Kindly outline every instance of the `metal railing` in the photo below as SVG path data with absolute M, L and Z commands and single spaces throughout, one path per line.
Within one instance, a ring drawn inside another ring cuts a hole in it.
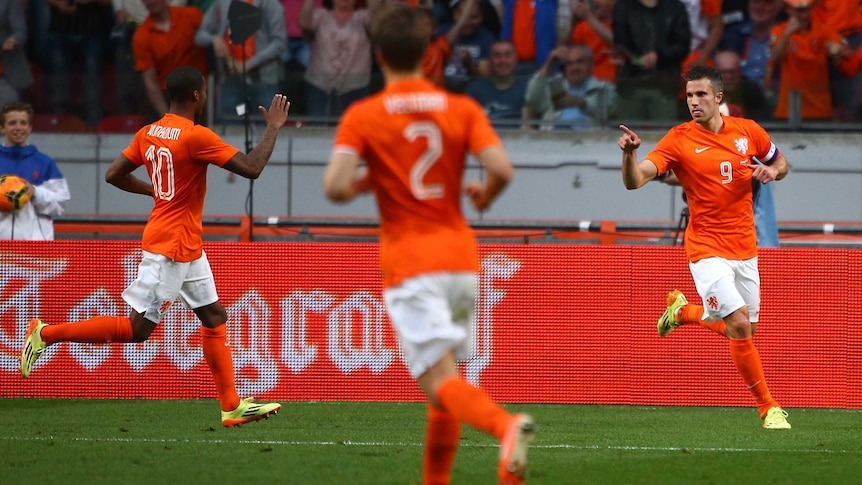
M 593 221 L 589 220 L 545 221 L 468 220 L 480 241 L 528 244 L 533 243 L 631 244 L 681 245 L 684 234 L 684 224 L 680 221 L 655 222 L 645 221 Z M 360 241 L 377 240 L 379 220 L 370 218 L 255 217 L 253 222 L 246 216 L 226 216 L 222 217 L 203 217 L 204 239 L 209 240 L 242 241 Z M 139 238 L 147 221 L 147 217 L 133 216 L 78 216 L 63 216 L 55 220 L 55 231 L 57 239 L 130 239 Z M 862 224 L 810 222 L 779 223 L 781 246 L 828 247 L 862 247 Z

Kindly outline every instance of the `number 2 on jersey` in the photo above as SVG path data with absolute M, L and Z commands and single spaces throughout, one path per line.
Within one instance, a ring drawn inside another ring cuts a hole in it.
M 423 180 L 426 174 L 439 159 L 442 154 L 442 139 L 439 127 L 432 122 L 423 121 L 411 123 L 405 127 L 403 134 L 408 141 L 412 142 L 421 137 L 426 138 L 428 146 L 410 170 L 410 186 L 412 194 L 419 200 L 438 199 L 444 197 L 444 187 L 440 184 L 432 184 L 426 185 Z
M 157 147 L 151 144 L 147 149 L 145 153 L 146 158 L 152 166 L 152 175 L 151 177 L 155 196 L 162 200 L 172 200 L 175 194 L 175 187 L 173 157 L 171 151 L 166 147 Z

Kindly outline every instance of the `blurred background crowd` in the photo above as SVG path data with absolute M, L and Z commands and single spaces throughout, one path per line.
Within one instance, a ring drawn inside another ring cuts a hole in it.
M 727 113 L 766 121 L 796 120 L 851 123 L 860 120 L 860 85 L 862 81 L 862 0 L 408 0 L 426 11 L 435 31 L 422 68 L 431 81 L 454 92 L 463 92 L 479 101 L 496 125 L 524 129 L 591 129 L 612 120 L 681 121 L 689 119 L 684 100 L 682 73 L 695 64 L 711 64 L 723 74 Z M 208 119 L 226 123 L 243 119 L 243 99 L 268 106 L 274 92 L 284 92 L 291 101 L 291 118 L 333 123 L 349 104 L 383 87 L 365 28 L 378 2 L 399 0 L 0 0 L 0 105 L 16 99 L 32 103 L 38 115 L 66 115 L 83 120 L 81 130 L 96 131 L 105 119 L 120 115 L 138 125 L 158 119 L 168 108 L 163 89 L 167 74 L 178 65 L 192 65 L 209 75 L 213 109 Z M 230 2 L 245 2 L 259 9 L 261 23 L 241 46 L 231 42 Z

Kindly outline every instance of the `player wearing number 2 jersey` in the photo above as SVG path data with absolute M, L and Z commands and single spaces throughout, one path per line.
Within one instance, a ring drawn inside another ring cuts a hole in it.
M 326 195 L 334 201 L 347 201 L 370 189 L 375 194 L 381 217 L 381 256 L 387 309 L 410 371 L 429 401 L 423 479 L 424 484 L 448 484 L 463 421 L 500 439 L 501 447 L 498 474 L 501 483 L 523 483 L 527 447 L 536 429 L 530 416 L 509 414 L 482 391 L 459 377 L 455 360 L 468 357 L 476 296 L 478 264 L 476 239 L 461 213 L 461 193 L 466 192 L 477 210 L 485 210 L 510 180 L 513 166 L 479 105 L 466 97 L 445 92 L 423 78 L 420 65 L 430 37 L 428 22 L 422 12 L 399 3 L 385 4 L 372 20 L 371 38 L 387 84 L 381 92 L 351 105 L 341 119 L 323 182 Z M 485 170 L 484 182 L 473 181 L 462 187 L 466 157 L 471 151 Z M 361 159 L 368 165 L 360 169 Z
M 659 174 L 672 170 L 686 193 L 690 211 L 690 221 L 685 234 L 685 247 L 691 273 L 703 305 L 689 304 L 681 292 L 674 290 L 666 297 L 667 309 L 657 323 L 659 335 L 665 336 L 684 323 L 698 323 L 728 338 L 732 360 L 754 398 L 765 429 L 790 429 L 786 413 L 772 397 L 767 386 L 759 354 L 752 339 L 759 317 L 760 298 L 756 240 L 752 202 L 752 179 L 763 184 L 782 179 L 788 172 L 787 162 L 761 127 L 751 120 L 721 116 L 718 107 L 724 95 L 721 73 L 712 67 L 696 66 L 687 73 L 686 98 L 693 120 L 674 128 L 664 136 L 644 160 L 638 163 L 636 151 L 642 142 L 637 134 L 621 124 L 624 133 L 617 144 L 623 151 L 622 175 L 627 189 L 639 188 Z
M 257 178 L 267 163 L 274 148 L 278 131 L 286 121 L 289 104 L 283 95 L 275 95 L 269 110 L 260 107 L 268 126 L 258 146 L 247 155 L 226 144 L 210 129 L 193 123 L 195 116 L 201 115 L 206 104 L 207 86 L 203 75 L 196 69 L 186 66 L 174 70 L 166 80 L 171 109 L 162 119 L 141 129 L 130 144 L 107 170 L 106 180 L 120 189 L 153 197 L 155 204 L 143 234 L 142 244 L 143 254 L 136 279 L 123 293 L 123 298 L 131 307 L 130 316 L 101 316 L 67 325 L 49 325 L 37 319 L 31 319 L 21 356 L 21 375 L 28 377 L 37 359 L 48 345 L 60 342 L 141 342 L 146 340 L 175 300 L 179 299 L 196 313 L 201 322 L 201 339 L 204 357 L 212 373 L 222 412 L 222 425 L 237 426 L 276 414 L 281 406 L 275 403 L 256 403 L 249 398 L 240 399 L 235 388 L 232 358 L 226 337 L 227 314 L 217 295 L 212 272 L 202 247 L 202 213 L 206 190 L 207 165 L 213 164 L 248 178 Z M 131 172 L 145 164 L 148 176 L 147 181 L 134 177 Z

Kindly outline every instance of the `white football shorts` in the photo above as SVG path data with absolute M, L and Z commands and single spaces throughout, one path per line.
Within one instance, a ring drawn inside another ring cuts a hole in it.
M 744 306 L 748 307 L 750 323 L 757 323 L 759 319 L 760 297 L 760 282 L 757 257 L 746 260 L 730 260 L 718 257 L 710 257 L 688 264 L 697 290 L 702 299 L 704 314 L 702 318 L 707 321 L 716 321 L 721 320 L 735 311 Z
M 122 294 L 123 299 L 136 311 L 140 313 L 149 321 L 158 323 L 177 298 L 188 308 L 195 309 L 214 303 L 218 300 L 213 274 L 205 253 L 199 258 L 191 262 L 176 262 L 162 255 L 142 250 L 142 258 L 136 278 Z
M 453 352 L 456 359 L 461 360 L 470 357 L 475 312 L 478 278 L 474 272 L 426 274 L 403 281 L 401 285 L 384 290 L 384 297 L 390 319 L 398 337 L 406 364 L 412 376 L 417 379 L 449 352 Z

